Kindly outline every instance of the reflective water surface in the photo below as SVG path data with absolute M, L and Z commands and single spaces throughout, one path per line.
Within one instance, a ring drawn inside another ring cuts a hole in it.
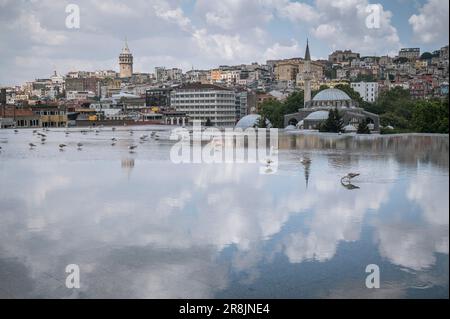
M 258 164 L 172 164 L 168 154 L 174 142 L 151 139 L 139 144 L 140 131 L 152 128 L 140 127 L 133 136 L 123 129 L 115 132 L 105 128 L 98 134 L 73 132 L 66 136 L 63 130 L 48 131 L 45 145 L 29 130 L 0 130 L 0 297 L 9 298 L 448 298 L 449 268 L 449 151 L 448 136 L 414 135 L 356 137 L 329 135 L 280 135 L 278 172 L 268 175 L 260 174 Z M 68 289 L 65 285 L 67 264 L 78 264 L 81 271 L 81 289 Z M 380 267 L 380 289 L 368 289 L 365 284 L 369 263 Z M 341 184 L 341 177 L 350 172 L 361 173 L 349 184 Z M 132 142 L 139 145 L 135 153 L 130 153 L 128 147 Z M 63 152 L 57 147 L 62 142 L 68 145 Z M 111 145 L 112 136 L 119 138 L 116 146 Z M 76 149 L 78 141 L 84 144 L 81 150 Z M 37 147 L 30 149 L 29 142 L 34 142 Z M 310 162 L 301 162 L 300 158 L 309 158 Z

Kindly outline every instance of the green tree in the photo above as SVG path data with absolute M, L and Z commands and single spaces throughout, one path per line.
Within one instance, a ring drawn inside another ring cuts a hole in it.
M 449 111 L 448 104 L 448 98 L 447 103 L 443 102 L 435 101 L 421 101 L 415 105 L 412 116 L 411 125 L 413 130 L 417 132 L 426 133 L 449 133 L 448 122 Z
M 433 54 L 429 52 L 425 52 L 421 55 L 420 59 L 423 60 L 431 60 L 433 58 Z
M 304 107 L 304 91 L 297 91 L 288 96 L 284 103 L 284 110 L 285 114 L 289 114 L 297 112 L 298 110 L 299 109 Z
M 258 120 L 256 125 L 257 125 L 258 128 L 267 128 L 267 119 L 265 117 L 261 116 Z
M 363 101 L 363 100 L 359 94 L 359 93 L 354 90 L 350 85 L 346 84 L 339 84 L 335 86 L 335 88 L 343 91 L 353 100 L 354 100 L 361 104 Z
M 283 128 L 284 126 L 284 115 L 288 113 L 286 113 L 284 103 L 281 102 L 276 100 L 269 100 L 264 102 L 261 106 L 259 114 L 264 118 L 269 120 L 272 125 L 272 127 L 277 128 Z
M 361 121 L 358 125 L 357 132 L 357 134 L 370 134 L 370 130 L 368 126 L 369 123 L 368 120 L 363 120 L 365 121 Z
M 401 116 L 397 115 L 397 114 L 392 112 L 388 112 L 381 115 L 380 116 L 380 124 L 383 126 L 393 126 L 394 128 L 404 130 L 409 128 L 410 124 L 408 120 Z
M 343 121 L 341 116 L 337 108 L 333 109 L 330 109 L 328 117 L 320 126 L 319 129 L 320 132 L 330 132 L 337 133 L 342 131 L 343 127 Z

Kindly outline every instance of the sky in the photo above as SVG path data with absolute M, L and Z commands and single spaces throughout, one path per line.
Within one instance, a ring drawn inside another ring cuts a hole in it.
M 75 70 L 119 70 L 118 57 L 124 45 L 125 37 L 134 56 L 134 71 L 150 73 L 158 66 L 177 67 L 186 71 L 192 69 L 207 69 L 219 66 L 256 62 L 263 63 L 267 60 L 303 56 L 307 39 L 309 39 L 312 59 L 326 58 L 335 49 L 350 49 L 365 55 L 395 55 L 401 47 L 420 47 L 422 52 L 435 50 L 449 43 L 449 0 L 307 0 L 303 1 L 287 0 L 90 0 L 0 0 L 0 86 L 17 85 L 39 78 L 47 78 L 56 70 L 60 75 Z M 75 3 L 80 9 L 80 28 L 67 28 L 66 6 Z M 378 5 L 378 26 L 368 29 L 366 21 L 373 11 L 367 11 L 369 5 Z

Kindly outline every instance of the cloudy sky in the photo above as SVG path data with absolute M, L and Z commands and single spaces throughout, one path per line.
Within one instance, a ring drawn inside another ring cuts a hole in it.
M 135 59 L 135 72 L 153 72 L 155 66 L 179 67 L 187 70 L 193 68 L 210 68 L 220 65 L 256 62 L 264 62 L 268 59 L 286 58 L 304 55 L 306 38 L 310 39 L 313 58 L 325 58 L 335 49 L 350 49 L 366 54 L 393 54 L 401 47 L 417 46 L 425 50 L 433 50 L 449 43 L 449 4 L 447 0 L 381 0 L 371 2 L 366 0 L 188 0 L 63 0 L 0 0 L 0 85 L 18 84 L 41 77 L 47 77 L 56 69 L 60 74 L 72 70 L 118 69 L 117 59 L 126 36 Z M 72 3 L 80 7 L 80 29 L 70 29 L 66 27 L 66 6 Z M 366 10 L 369 4 L 380 4 L 380 28 L 367 28 L 366 19 L 369 14 Z

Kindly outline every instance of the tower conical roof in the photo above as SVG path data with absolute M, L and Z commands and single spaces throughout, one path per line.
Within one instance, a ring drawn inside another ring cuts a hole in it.
M 127 38 L 125 38 L 125 45 L 123 49 L 122 50 L 122 54 L 129 54 L 131 53 L 129 49 L 128 44 Z
M 307 43 L 305 55 L 305 60 L 307 61 L 311 61 L 311 59 L 309 47 L 309 40 L 307 40 Z

